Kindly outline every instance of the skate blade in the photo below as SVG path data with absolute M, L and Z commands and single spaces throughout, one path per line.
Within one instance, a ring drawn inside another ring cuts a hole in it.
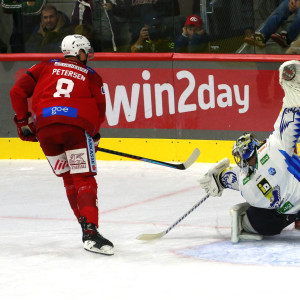
M 92 241 L 85 241 L 84 244 L 84 249 L 90 252 L 97 253 L 105 255 L 112 255 L 114 254 L 113 247 L 109 246 L 110 245 L 105 245 L 100 248 L 95 247 L 96 242 Z

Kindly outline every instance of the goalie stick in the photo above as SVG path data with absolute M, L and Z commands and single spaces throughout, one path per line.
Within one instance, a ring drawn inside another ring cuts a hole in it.
M 164 231 L 158 233 L 150 234 L 143 234 L 139 235 L 136 239 L 141 240 L 152 240 L 160 238 L 167 234 L 170 231 L 184 219 L 198 207 L 205 201 L 209 198 L 209 194 L 207 194 L 198 202 L 188 211 L 181 217 L 170 226 Z
M 99 151 L 111 154 L 125 157 L 142 161 L 159 165 L 163 166 L 177 169 L 184 170 L 188 168 L 196 161 L 200 154 L 200 150 L 196 147 L 188 159 L 184 162 L 179 164 L 175 164 L 156 160 L 142 157 L 134 155 L 107 149 L 100 147 L 98 147 L 98 151 Z

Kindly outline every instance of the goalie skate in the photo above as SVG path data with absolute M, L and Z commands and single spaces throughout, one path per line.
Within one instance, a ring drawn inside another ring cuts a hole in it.
M 114 253 L 113 248 L 114 246 L 112 242 L 102 236 L 98 231 L 96 225 L 95 225 L 91 223 L 86 223 L 84 218 L 80 223 L 82 227 L 83 235 L 82 240 L 84 245 L 84 249 L 91 252 L 107 255 L 113 255 Z

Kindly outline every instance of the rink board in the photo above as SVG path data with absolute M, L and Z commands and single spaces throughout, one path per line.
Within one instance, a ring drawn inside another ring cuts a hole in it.
M 97 53 L 91 65 L 103 78 L 106 101 L 106 118 L 101 129 L 101 147 L 164 161 L 184 161 L 196 147 L 202 152 L 198 162 L 216 162 L 225 157 L 231 158 L 233 141 L 245 132 L 254 132 L 259 140 L 267 138 L 273 129 L 273 125 L 281 108 L 283 92 L 278 81 L 278 68 L 283 61 L 293 58 L 289 56 L 206 54 L 186 55 L 175 53 L 153 54 L 119 54 Z M 16 80 L 23 74 L 26 69 L 39 61 L 51 59 L 54 54 L 8 54 L 0 56 L 0 86 L 1 93 L 0 110 L 0 159 L 41 159 L 45 158 L 38 144 L 23 142 L 17 138 L 16 126 L 12 120 L 14 115 L 10 101 L 9 92 Z M 125 160 L 123 158 L 103 153 L 97 153 L 97 159 L 106 160 Z M 29 98 L 29 110 L 32 104 Z M 54 55 L 61 59 L 61 54 Z
M 127 139 L 115 138 L 103 138 L 99 145 L 100 147 L 127 153 L 153 159 L 167 161 L 175 161 L 182 162 L 186 160 L 195 148 L 199 149 L 201 153 L 197 161 L 198 162 L 208 162 L 212 163 L 220 160 L 225 157 L 231 158 L 232 147 L 234 142 L 230 141 L 213 140 L 209 141 L 205 140 L 187 140 L 165 139 L 139 139 L 131 138 Z M 38 143 L 24 142 L 17 138 L 0 138 L 0 159 L 46 159 Z M 97 160 L 131 160 L 126 158 L 100 152 L 97 152 Z

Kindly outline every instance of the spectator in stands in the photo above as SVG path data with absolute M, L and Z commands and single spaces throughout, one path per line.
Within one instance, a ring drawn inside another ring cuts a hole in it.
M 168 29 L 164 22 L 163 18 L 159 17 L 155 14 L 151 14 L 147 17 L 145 17 L 145 25 L 141 28 L 139 36 L 135 43 L 131 47 L 131 52 L 148 52 L 152 53 L 159 52 L 173 52 L 174 48 L 174 41 L 172 38 L 172 33 Z
M 154 15 L 158 18 L 163 18 L 166 26 L 168 23 L 168 17 L 172 23 L 174 16 L 179 16 L 179 5 L 178 0 L 153 0 L 143 1 L 121 0 L 116 0 L 116 4 L 113 4 L 112 11 L 115 16 L 122 17 L 127 19 L 129 24 L 129 29 L 131 37 L 130 45 L 134 44 L 141 36 L 141 30 L 147 23 L 150 14 Z
M 3 14 L 0 8 L 0 16 L 1 37 L 5 39 L 6 32 L 10 32 L 9 44 L 10 46 L 8 51 L 14 53 L 25 53 L 25 42 L 31 34 L 36 25 L 40 20 L 40 12 L 46 1 L 46 0 L 25 1 L 7 0 L 2 0 L 0 5 L 3 9 Z
M 263 27 L 260 31 L 249 37 L 246 36 L 244 40 L 246 43 L 260 47 L 266 47 L 266 42 L 270 37 L 282 47 L 288 47 L 295 39 L 299 33 L 300 29 L 300 10 L 298 9 L 300 6 L 300 0 L 283 0 L 281 4 L 277 7 L 273 14 L 269 17 Z M 292 23 L 288 26 L 287 31 L 281 31 L 280 33 L 276 33 L 276 30 L 293 14 L 295 15 Z
M 81 0 L 77 0 L 72 14 L 71 23 L 73 25 L 75 33 L 84 35 L 90 40 L 95 52 L 106 52 L 117 51 L 117 47 L 119 39 L 119 33 L 118 23 L 115 17 L 112 12 L 112 2 L 109 0 L 87 0 L 83 1 Z
M 300 54 L 300 37 L 298 38 L 293 42 L 291 44 L 287 50 L 286 50 L 285 54 Z
M 0 39 L 0 53 L 6 53 L 7 51 L 7 45 L 3 42 L 1 38 Z
M 56 7 L 50 4 L 46 4 L 43 8 L 41 12 L 41 21 L 39 25 L 35 28 L 32 34 L 29 38 L 25 45 L 26 52 L 35 53 L 51 53 L 60 52 L 60 48 L 61 40 L 66 36 L 72 34 L 72 30 L 71 26 L 70 21 L 66 15 L 61 12 L 57 11 Z
M 182 30 L 182 34 L 176 37 L 175 46 L 175 52 L 186 53 L 199 53 L 204 52 L 208 50 L 208 41 L 209 39 L 203 27 L 203 22 L 201 18 L 197 15 L 191 15 L 187 18 Z

